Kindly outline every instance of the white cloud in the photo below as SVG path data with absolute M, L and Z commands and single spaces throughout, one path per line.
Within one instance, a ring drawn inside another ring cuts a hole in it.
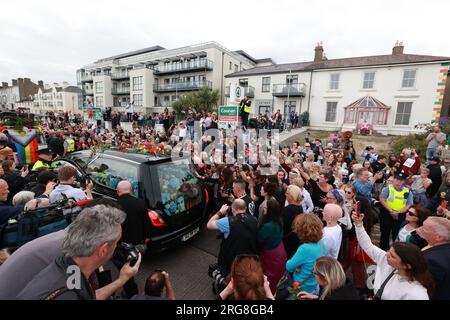
M 19 77 L 30 77 L 35 81 L 42 79 L 47 82 L 75 81 L 75 72 L 77 68 L 101 58 L 154 45 L 172 48 L 214 40 L 232 50 L 242 49 L 257 58 L 271 57 L 278 63 L 308 61 L 313 58 L 315 42 L 323 40 L 328 59 L 388 53 L 397 39 L 405 42 L 405 52 L 410 53 L 450 56 L 450 41 L 446 41 L 446 13 L 450 8 L 450 2 L 445 0 L 422 1 L 362 0 L 338 1 L 332 0 L 312 1 L 274 0 L 252 1 L 235 0 L 221 1 L 146 1 L 142 0 L 124 1 L 87 0 L 69 1 L 45 0 L 39 1 L 24 0 L 13 2 L 2 2 L 0 20 L 0 81 L 7 81 Z

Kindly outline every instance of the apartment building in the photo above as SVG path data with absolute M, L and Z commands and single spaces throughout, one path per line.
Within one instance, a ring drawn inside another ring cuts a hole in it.
M 449 71 L 450 57 L 405 54 L 403 43 L 396 43 L 391 54 L 384 55 L 335 59 L 327 59 L 322 43 L 318 43 L 315 49 L 314 61 L 283 64 L 269 64 L 231 74 L 225 76 L 226 87 L 237 84 L 254 89 L 252 116 L 268 111 L 273 112 L 279 109 L 286 119 L 292 110 L 301 114 L 306 110 L 309 114 L 311 129 L 330 130 L 359 130 L 363 127 L 385 134 L 407 134 L 416 130 L 416 125 L 449 116 L 450 94 L 450 82 Z
M 38 90 L 38 89 L 43 87 L 43 81 L 38 81 L 37 84 L 31 81 L 30 78 L 20 78 L 16 79 L 12 79 L 11 85 L 8 84 L 8 82 L 2 82 L 0 89 L 0 108 L 3 110 L 12 110 L 18 107 L 17 102 L 31 101 L 33 96 Z
M 51 85 L 46 84 L 43 88 L 39 88 L 38 92 L 33 97 L 33 106 L 30 111 L 35 114 L 44 114 L 47 112 L 65 112 L 80 113 L 82 104 L 82 90 L 76 86 L 72 86 L 66 82 L 61 83 L 63 84 L 54 83 Z
M 185 93 L 197 90 L 204 86 L 219 90 L 221 94 L 221 103 L 225 102 L 225 87 L 224 76 L 267 64 L 270 59 L 254 59 L 243 51 L 231 51 L 215 42 L 210 42 L 173 49 L 166 49 L 159 46 L 155 46 L 102 59 L 77 70 L 77 83 L 83 91 L 83 98 L 85 103 L 92 102 L 95 108 L 103 108 L 112 106 L 115 110 L 122 111 L 128 103 L 134 102 L 136 112 L 155 113 L 162 112 L 166 107 L 170 109 L 172 103 Z

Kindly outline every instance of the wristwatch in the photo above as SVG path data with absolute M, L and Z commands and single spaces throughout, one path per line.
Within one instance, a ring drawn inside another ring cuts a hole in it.
M 216 214 L 219 218 L 222 218 L 223 216 L 219 210 Z

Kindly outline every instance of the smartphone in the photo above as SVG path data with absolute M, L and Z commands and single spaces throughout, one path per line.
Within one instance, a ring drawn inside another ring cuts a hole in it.
M 27 165 L 29 164 L 25 164 L 23 167 L 23 171 L 28 171 L 29 166 Z
M 360 201 L 356 201 L 355 207 L 355 211 L 358 217 L 362 216 L 361 215 L 361 205 Z

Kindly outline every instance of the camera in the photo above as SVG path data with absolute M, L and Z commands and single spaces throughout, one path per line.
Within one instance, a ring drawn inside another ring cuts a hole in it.
M 146 250 L 146 246 L 144 245 L 137 245 L 135 246 L 131 244 L 125 242 L 121 242 L 117 247 L 115 252 L 114 255 L 114 259 L 123 264 L 129 262 L 131 267 L 133 267 L 136 263 L 138 259 L 139 255 L 139 253 L 144 254 Z

